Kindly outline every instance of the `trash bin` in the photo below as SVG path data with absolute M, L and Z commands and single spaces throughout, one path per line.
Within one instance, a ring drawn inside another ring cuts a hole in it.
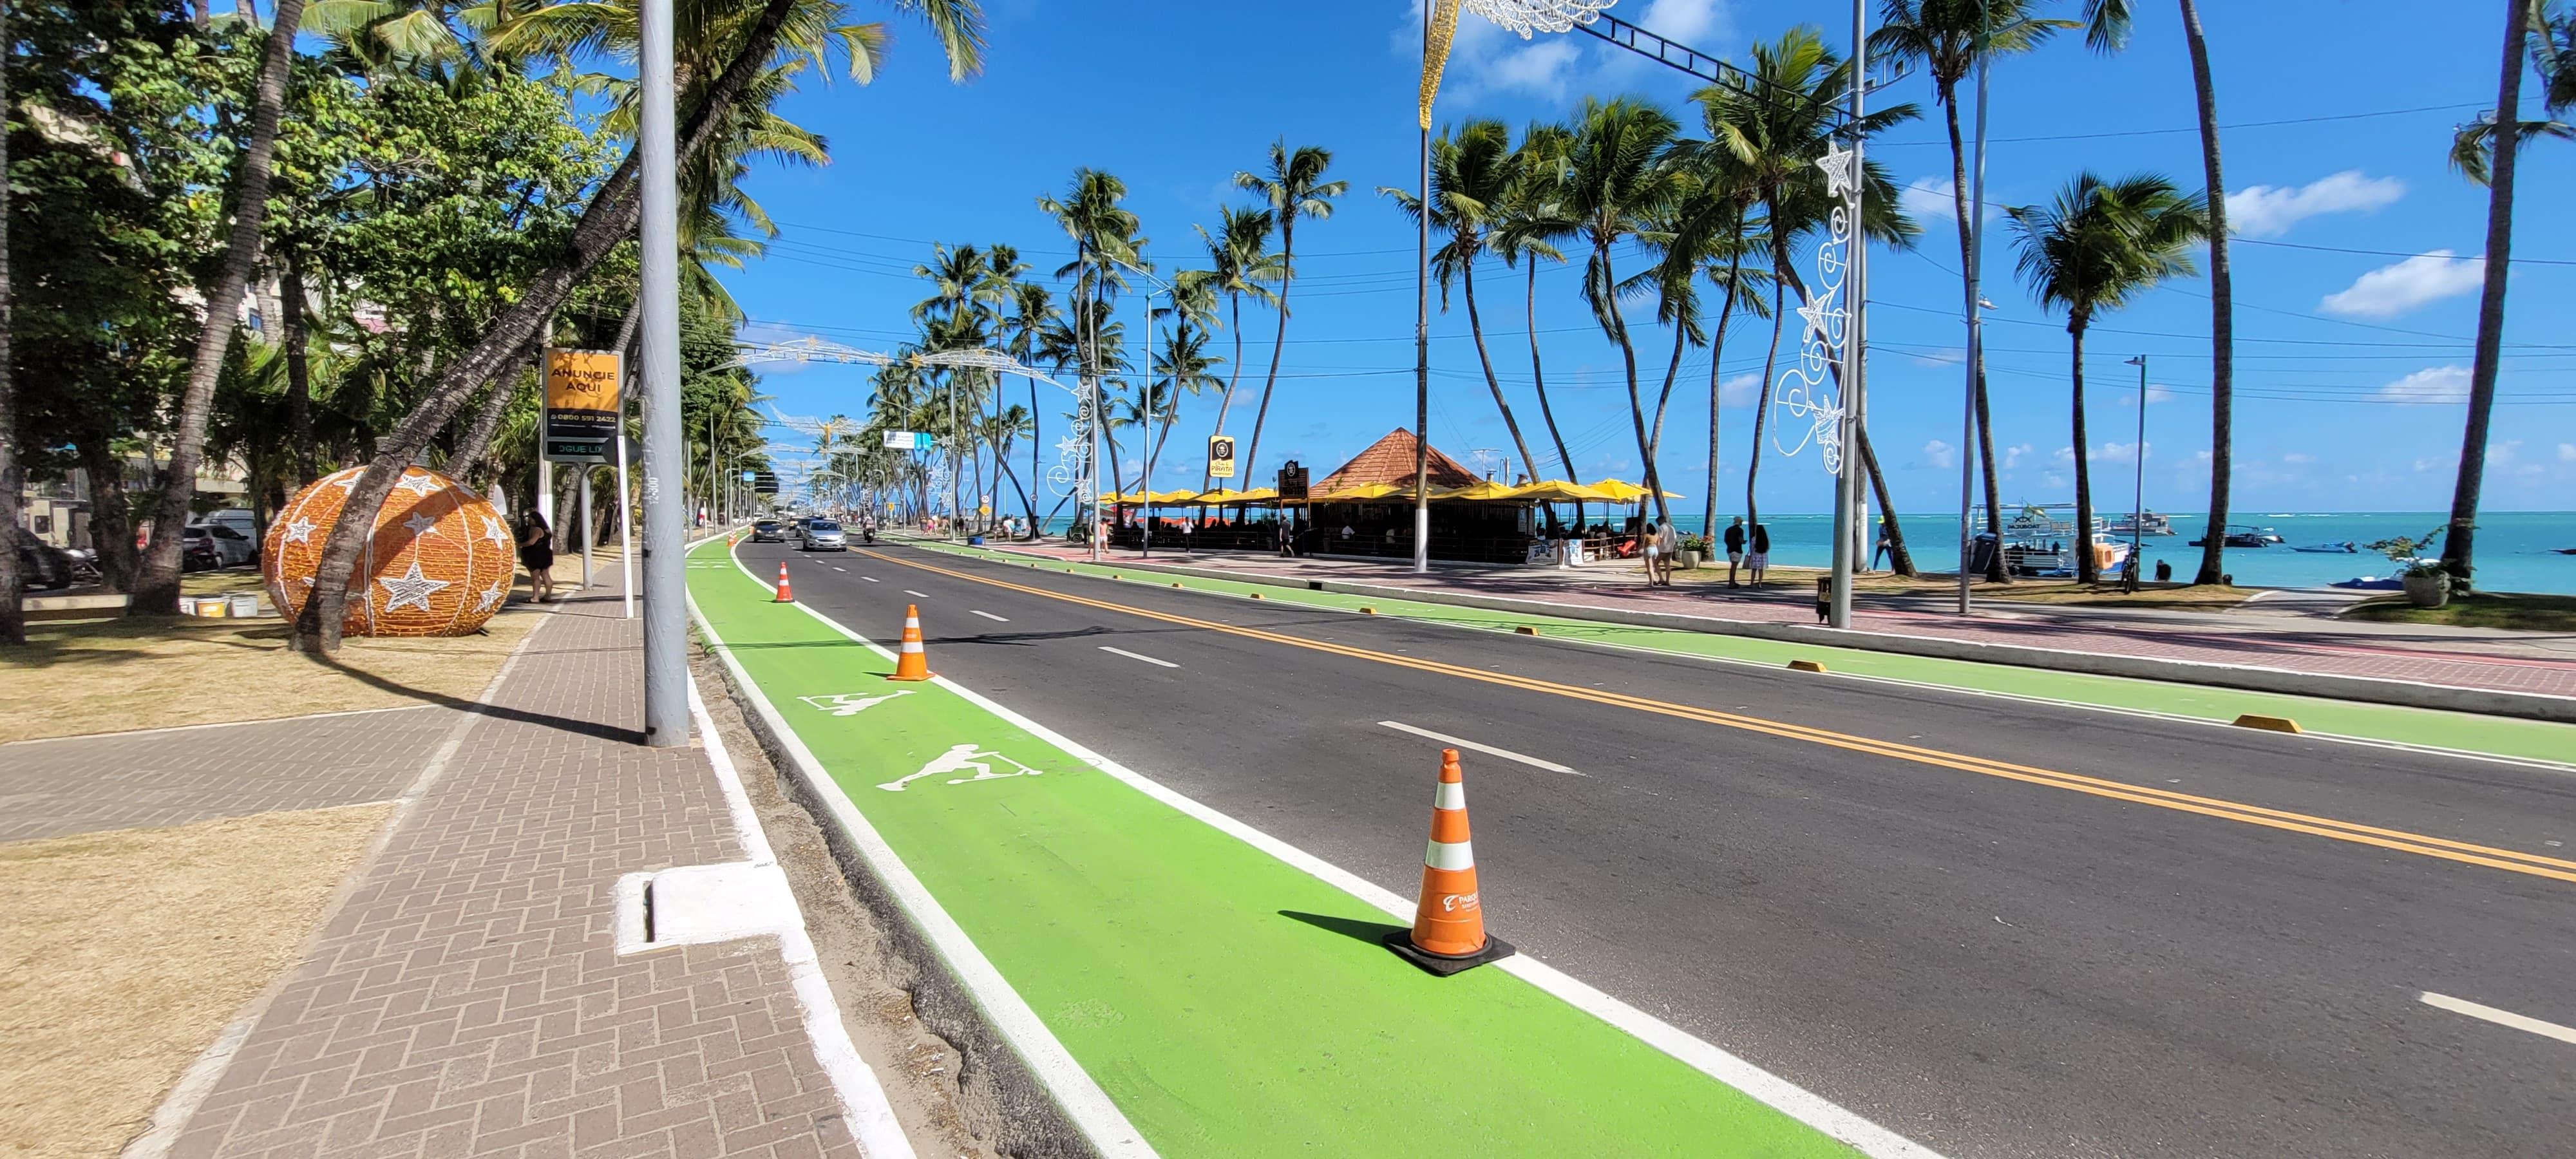
M 984 542 L 984 537 L 980 535 L 970 535 L 968 541 L 969 545 L 976 546 L 983 546 Z
M 1992 569 L 1998 547 L 1997 537 L 1991 532 L 1980 532 L 1973 539 L 1970 571 L 1973 576 L 1983 576 Z
M 1816 615 L 1819 623 L 1829 622 L 1833 593 L 1833 577 L 1829 575 L 1819 575 L 1816 580 Z
M 254 618 L 259 616 L 260 597 L 254 593 L 242 593 L 227 596 L 228 614 L 230 618 Z

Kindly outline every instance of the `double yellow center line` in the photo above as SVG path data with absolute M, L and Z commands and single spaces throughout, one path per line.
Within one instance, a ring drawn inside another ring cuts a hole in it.
M 1656 714 L 1922 764 L 2068 790 L 2106 798 L 2574 883 L 2576 862 L 2544 856 L 1944 751 L 1743 715 L 1231 625 L 1084 597 L 867 552 L 883 561 L 990 586 L 1167 623 L 1512 688 Z

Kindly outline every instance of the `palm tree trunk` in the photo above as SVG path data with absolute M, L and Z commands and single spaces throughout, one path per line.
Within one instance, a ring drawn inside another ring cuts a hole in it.
M 181 569 L 182 529 L 193 501 L 212 396 L 232 339 L 235 307 L 240 303 L 260 249 L 273 156 L 296 27 L 305 0 L 279 0 L 276 32 L 267 38 L 256 82 L 250 139 L 238 161 L 233 220 L 220 273 L 206 292 L 204 322 L 191 359 L 189 375 L 178 409 L 170 459 L 154 515 L 154 532 L 128 615 L 176 615 Z
M 1534 481 L 1537 477 L 1535 462 L 1496 375 L 1482 331 L 1474 284 L 1474 259 L 1464 263 L 1463 276 L 1464 295 L 1474 343 L 1484 373 L 1500 414 L 1519 454 L 1524 467 Z
M 1644 417 L 1633 342 L 1617 303 L 1615 274 L 1606 247 L 1595 246 L 1594 260 L 1599 270 L 1599 283 L 1609 300 L 1595 307 L 1609 322 L 1622 354 L 1625 380 L 1631 405 L 1632 423 L 1641 455 L 1646 460 L 1642 466 L 1643 483 L 1650 493 L 1658 493 Z M 1660 494 L 1654 494 L 1660 509 L 1662 501 Z
M 1228 383 L 1220 402 L 1220 409 L 1212 435 L 1219 436 L 1223 435 L 1225 422 L 1235 395 L 1236 385 L 1240 378 L 1242 366 L 1242 336 L 1240 324 L 1239 293 L 1229 293 L 1230 326 L 1233 331 L 1234 357 Z M 1208 490 L 1213 482 L 1213 477 L 1203 467 L 1202 491 Z
M 2232 465 L 2232 285 L 2219 134 L 2207 47 L 2195 0 L 2179 0 L 2192 67 L 2208 197 L 2210 298 L 2212 305 L 2212 455 L 2208 526 L 2196 584 L 2216 584 L 2223 578 L 2224 527 L 2229 508 Z M 2519 38 L 2511 51 L 2519 52 Z M 2504 116 L 2513 115 L 2509 105 Z
M 1288 312 L 1288 299 L 1294 276 L 1293 253 L 1293 213 L 1283 211 L 1281 215 L 1282 275 L 1276 304 L 1277 322 L 1273 353 L 1256 413 L 1255 427 L 1243 459 L 1242 470 L 1247 481 L 1251 480 L 1261 435 L 1279 368 Z
M 2079 312 L 2070 320 L 2071 354 L 2073 464 L 2076 502 L 2076 528 L 2074 532 L 2078 582 L 2089 585 L 2100 581 L 2098 563 L 2092 550 L 2093 506 L 2089 477 L 2089 448 L 2085 406 L 2083 354 L 2087 318 Z
M 1535 277 L 1538 258 L 1533 254 L 1527 255 L 1529 264 L 1526 272 L 1525 321 L 1530 347 L 1534 386 L 1544 420 L 1558 454 L 1568 482 L 1578 482 L 1575 468 L 1552 410 L 1544 384 L 1540 342 L 1535 324 Z M 1576 504 L 1576 526 L 1581 527 L 1585 514 L 1584 504 L 1578 500 Z
M 449 361 L 417 405 L 382 442 L 346 501 L 317 563 L 314 589 L 294 627 L 298 649 L 334 653 L 340 642 L 349 580 L 374 519 L 405 465 L 437 434 L 468 394 L 499 373 L 505 363 L 529 341 L 578 280 L 635 231 L 641 210 L 636 195 L 640 160 L 631 149 L 627 157 L 592 196 L 563 251 L 531 277 L 520 297 L 500 312 L 474 346 Z M 797 0 L 770 0 L 746 31 L 733 58 L 680 125 L 676 153 L 683 165 L 706 146 L 756 74 L 766 68 L 781 29 Z M 273 25 L 284 30 L 296 27 L 303 0 L 278 0 Z M 175 609 L 175 578 L 170 588 Z
M 1740 241 L 1736 251 L 1730 255 L 1729 271 L 1717 327 L 1711 338 L 1711 360 L 1709 382 L 1709 431 L 1707 457 L 1707 482 L 1704 505 L 1702 534 L 1714 538 L 1717 534 L 1717 497 L 1720 462 L 1721 359 L 1724 340 L 1737 294 L 1737 279 L 1740 274 L 1740 242 L 1743 224 L 1743 214 L 1740 207 L 1733 222 L 1732 235 Z
M 1028 486 L 1034 487 L 1040 478 L 1040 424 L 1039 399 L 1035 377 L 1027 379 L 1031 400 L 1030 412 L 1032 428 L 1030 438 L 1031 474 Z M 1030 521 L 1028 536 L 1033 542 L 1039 535 L 1039 523 L 1032 502 L 1027 504 Z M 1028 494 L 1024 488 L 1024 497 Z
M 2472 378 L 2462 448 L 2442 556 L 2443 568 L 2461 584 L 2472 579 L 2475 520 L 2479 509 L 2496 384 L 2509 269 L 2521 80 L 2530 0 L 2507 0 L 2508 19 L 2489 178 L 2489 202 L 2485 265 L 2473 359 Z
M 14 535 L 21 522 L 20 509 L 22 464 L 17 453 L 18 425 L 12 371 L 10 303 L 11 293 L 8 264 L 9 172 L 5 126 L 0 124 L 0 535 Z M 0 642 L 25 644 L 22 598 L 24 578 L 18 570 L 16 543 L 0 542 Z M 0 44 L 14 45 L 15 41 L 7 35 L 7 5 L 0 1 Z M 0 68 L 0 110 L 11 108 L 7 98 L 5 68 Z
M 1747 523 L 1759 525 L 1758 504 L 1755 491 L 1767 417 L 1773 386 L 1773 378 L 1783 323 L 1786 278 L 1776 276 L 1786 259 L 1780 251 L 1786 248 L 1775 243 L 1775 270 L 1773 314 L 1774 324 L 1766 359 L 1754 423 L 1752 448 L 1748 458 L 1746 489 Z
M 289 388 L 291 436 L 296 472 L 295 481 L 299 486 L 311 482 L 319 473 L 313 437 L 308 339 L 306 324 L 306 293 L 300 256 L 290 249 L 281 254 L 281 331 Z
M 1956 100 L 1955 80 L 1940 82 L 1939 101 L 1945 108 L 1948 138 L 1953 160 L 1953 199 L 1965 289 L 1965 273 L 1972 258 L 1972 213 L 1983 214 L 1983 206 L 1970 207 L 1965 153 Z M 1982 349 L 1974 350 L 1969 368 L 1976 419 L 1977 453 L 1983 482 L 1988 532 L 2000 539 L 2002 526 L 1994 464 L 1995 458 Z M 1988 582 L 2010 582 L 1999 549 L 1988 566 Z
M 1996 583 L 2010 583 L 2011 579 L 2000 549 L 2003 521 L 2000 514 L 1999 486 L 1996 474 L 1986 378 L 1981 369 L 1977 377 L 1974 398 L 1977 423 L 1980 433 L 1981 474 L 1988 532 L 1994 536 L 1998 547 L 1989 563 L 1986 580 Z
M 1864 424 L 1856 428 L 1858 449 L 1881 513 L 1890 547 L 1890 565 L 1895 574 L 1911 578 L 1918 574 L 1905 541 L 1894 504 Z
M 1659 464 L 1660 442 L 1671 395 L 1677 378 L 1679 362 L 1685 351 L 1688 331 L 1686 326 L 1676 325 L 1674 346 L 1660 394 L 1653 422 L 1642 447 L 1646 485 L 1653 494 L 1659 519 L 1668 525 L 1671 521 L 1668 502 L 1664 497 L 1660 483 Z

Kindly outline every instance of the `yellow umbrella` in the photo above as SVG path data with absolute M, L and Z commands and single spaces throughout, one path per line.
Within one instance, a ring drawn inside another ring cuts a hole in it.
M 1523 498 L 1514 487 L 1489 480 L 1481 480 L 1467 486 L 1433 493 L 1432 498 L 1436 500 L 1469 501 L 1503 501 Z
M 1246 493 L 1221 487 L 1216 489 L 1197 494 L 1190 502 L 1194 505 L 1217 506 L 1227 505 L 1246 501 Z
M 1275 501 L 1280 497 L 1275 488 L 1256 488 L 1237 493 L 1231 502 L 1248 503 L 1259 503 Z
M 1156 492 L 1146 492 L 1142 497 L 1143 501 L 1153 505 L 1191 505 L 1197 500 L 1198 492 L 1184 489 L 1175 489 L 1170 491 Z
M 1621 502 L 1605 492 L 1585 485 L 1564 480 L 1545 480 L 1513 488 L 1511 497 L 1546 502 Z
M 1590 484 L 1591 488 L 1608 496 L 1615 502 L 1634 503 L 1651 493 L 1646 488 L 1615 479 L 1603 479 Z M 1661 496 L 1668 499 L 1686 498 L 1682 494 L 1664 491 Z
M 1369 483 L 1356 486 L 1339 492 L 1313 496 L 1311 501 L 1370 501 L 1408 493 L 1410 488 L 1401 488 L 1385 483 Z

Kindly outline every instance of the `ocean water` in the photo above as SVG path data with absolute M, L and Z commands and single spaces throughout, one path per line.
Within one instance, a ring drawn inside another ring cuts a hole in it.
M 2303 513 L 2240 511 L 2229 522 L 2274 529 L 2286 542 L 2259 549 L 2229 548 L 2226 569 L 2239 585 L 2273 587 L 2319 586 L 2359 576 L 2385 576 L 2395 565 L 2365 546 L 2372 541 L 2399 536 L 2419 536 L 2446 523 L 2447 513 Z M 2499 512 L 2483 515 L 2478 526 L 2476 557 L 2478 587 L 2493 591 L 2576 594 L 2576 555 L 2557 555 L 2557 549 L 2576 548 L 2576 512 Z M 1824 566 L 1830 563 L 1831 516 L 1823 514 L 1777 514 L 1764 517 L 1773 541 L 1773 562 L 1793 566 Z M 1955 571 L 1959 520 L 1954 512 L 1901 515 L 1900 523 L 1920 569 Z M 2178 577 L 2188 579 L 2197 569 L 2201 549 L 2185 546 L 2206 527 L 2203 515 L 2168 513 L 2177 535 L 2143 537 L 2144 571 L 2151 576 L 2157 561 L 2170 561 Z M 2354 554 L 2313 554 L 2293 551 L 2293 547 L 2350 541 L 2362 549 Z M 1700 530 L 1696 508 L 1688 513 L 1676 512 L 1676 522 L 1686 533 Z M 1059 517 L 1048 529 L 1060 533 L 1070 522 Z

